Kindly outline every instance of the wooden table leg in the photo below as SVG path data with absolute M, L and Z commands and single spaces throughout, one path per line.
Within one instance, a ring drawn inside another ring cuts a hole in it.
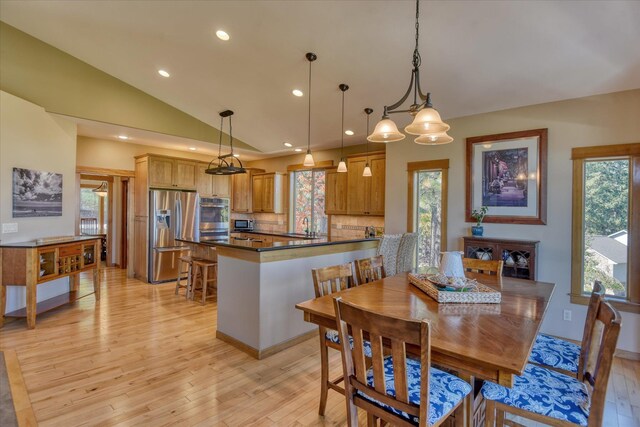
M 94 270 L 93 273 L 93 285 L 95 296 L 96 301 L 100 301 L 100 272 L 99 263 Z
M 37 277 L 39 277 L 38 265 L 39 265 L 37 250 L 33 249 L 27 251 L 26 258 L 26 307 L 27 325 L 29 329 L 34 329 L 36 324 L 37 296 Z
M 6 308 L 6 291 L 7 293 L 6 287 L 2 282 L 1 278 L 0 281 L 0 328 L 3 327 L 4 321 L 4 316 Z

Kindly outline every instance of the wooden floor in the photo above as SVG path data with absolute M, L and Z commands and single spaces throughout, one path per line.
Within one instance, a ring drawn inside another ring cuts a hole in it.
M 260 362 L 215 338 L 216 306 L 214 300 L 204 306 L 175 295 L 173 284 L 151 285 L 126 278 L 121 270 L 107 269 L 103 271 L 102 298 L 97 305 L 92 295 L 72 304 L 37 317 L 37 329 L 27 331 L 24 320 L 8 321 L 0 332 L 0 349 L 16 351 L 36 419 L 41 426 L 122 425 L 222 425 L 235 426 L 258 425 L 346 425 L 344 398 L 330 390 L 326 417 L 317 416 L 319 393 L 319 345 L 315 337 Z M 605 426 L 640 426 L 640 363 L 617 359 L 608 395 Z M 340 370 L 339 355 L 332 354 L 331 365 Z M 82 279 L 82 286 L 90 286 L 89 277 Z M 361 425 L 367 424 L 361 413 Z

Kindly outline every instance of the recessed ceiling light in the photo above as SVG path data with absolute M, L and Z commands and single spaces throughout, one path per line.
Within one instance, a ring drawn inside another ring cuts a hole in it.
M 216 30 L 216 35 L 220 40 L 227 41 L 231 38 L 230 37 L 226 32 L 222 30 L 218 30 L 217 32 Z
M 194 151 L 196 151 L 196 147 L 189 147 L 189 150 Z
M 302 148 L 295 148 L 294 151 L 297 152 L 301 152 L 303 151 Z
M 292 147 L 292 144 L 287 142 L 284 142 L 283 145 L 287 147 Z
M 349 136 L 353 136 L 354 134 L 355 133 L 351 130 L 347 130 L 346 129 L 345 134 Z
M 303 92 L 302 91 L 298 89 L 294 89 L 292 92 L 293 95 L 298 97 L 302 97 L 303 96 Z
M 127 140 L 130 138 L 126 135 L 119 135 L 118 138 L 122 140 Z
M 166 77 L 170 77 L 170 73 L 163 69 L 159 69 L 161 70 L 158 70 L 158 72 L 161 76 Z

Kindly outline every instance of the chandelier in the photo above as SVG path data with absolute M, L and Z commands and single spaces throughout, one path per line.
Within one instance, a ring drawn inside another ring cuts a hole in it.
M 221 120 L 219 139 L 219 151 L 217 159 L 216 159 L 212 159 L 204 173 L 215 175 L 230 175 L 246 173 L 246 170 L 240 160 L 235 157 L 233 150 L 233 142 L 232 131 L 231 116 L 235 113 L 230 110 L 226 110 L 219 113 Z M 221 155 L 222 139 L 224 118 L 229 117 L 230 154 Z M 234 161 L 237 160 L 240 166 L 235 166 Z M 217 164 L 212 167 L 212 166 L 216 160 L 217 160 Z
M 399 141 L 405 138 L 404 134 L 399 131 L 395 123 L 389 118 L 389 114 L 396 113 L 408 113 L 415 117 L 413 122 L 404 129 L 406 133 L 419 136 L 414 141 L 419 144 L 432 145 L 445 144 L 454 140 L 446 132 L 450 129 L 449 125 L 443 122 L 438 112 L 433 107 L 430 93 L 424 94 L 420 86 L 420 79 L 419 68 L 421 64 L 421 57 L 419 51 L 419 0 L 416 0 L 415 37 L 415 45 L 412 62 L 413 67 L 409 86 L 402 98 L 392 105 L 385 106 L 381 121 L 377 123 L 373 133 L 367 137 L 367 141 L 383 143 Z M 408 98 L 413 90 L 413 102 L 408 109 L 400 110 L 398 109 Z
M 97 196 L 103 197 L 107 196 L 108 192 L 108 186 L 107 182 L 103 181 L 100 185 L 99 187 L 93 189 L 92 191 L 96 193 Z

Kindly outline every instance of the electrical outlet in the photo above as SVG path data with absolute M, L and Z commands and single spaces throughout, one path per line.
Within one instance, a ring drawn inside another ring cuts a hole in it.
M 571 310 L 566 310 L 566 308 L 563 312 L 563 320 L 567 321 L 571 321 L 572 319 L 572 314 Z
M 2 232 L 3 234 L 8 233 L 17 233 L 18 231 L 18 224 L 16 223 L 3 223 L 2 226 Z

